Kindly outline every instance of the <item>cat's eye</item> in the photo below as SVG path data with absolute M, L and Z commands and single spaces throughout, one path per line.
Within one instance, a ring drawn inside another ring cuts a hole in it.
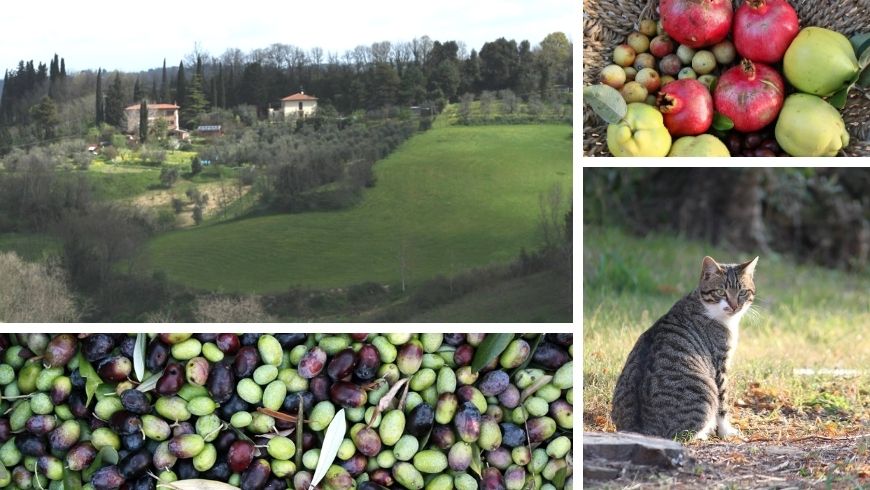
M 739 297 L 743 298 L 747 296 L 748 296 L 748 290 L 741 290 L 739 293 Z
M 718 288 L 715 292 L 716 295 L 720 297 L 724 297 L 725 295 L 725 289 L 723 288 Z

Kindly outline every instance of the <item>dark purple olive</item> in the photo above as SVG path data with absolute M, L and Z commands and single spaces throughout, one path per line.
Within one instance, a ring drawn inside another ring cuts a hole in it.
M 316 346 L 306 352 L 302 357 L 299 362 L 297 370 L 300 376 L 307 379 L 311 379 L 317 376 L 323 370 L 326 363 L 327 356 L 324 350 Z
M 8 419 L 4 418 L 0 420 L 0 443 L 8 441 L 12 435 L 10 423 Z
M 179 459 L 175 465 L 172 469 L 176 474 L 179 480 L 194 479 L 199 478 L 199 472 L 195 468 L 192 463 L 192 459 Z
M 340 466 L 346 470 L 352 477 L 355 477 L 362 473 L 366 468 L 368 460 L 365 456 L 359 453 L 357 453 L 347 460 L 340 462 Z
M 499 424 L 502 434 L 502 445 L 512 448 L 527 445 L 528 442 L 526 438 L 525 430 L 521 427 L 515 424 L 507 422 L 503 422 Z
M 151 453 L 146 449 L 141 449 L 127 455 L 126 457 L 120 460 L 117 465 L 119 473 L 126 480 L 135 479 L 145 474 L 151 462 Z
M 98 372 L 103 381 L 120 382 L 126 380 L 132 371 L 132 363 L 129 358 L 122 356 L 114 356 L 103 360 L 99 367 Z
M 358 408 L 364 406 L 367 400 L 367 392 L 359 386 L 353 383 L 344 381 L 336 381 L 330 388 L 330 400 L 334 403 L 342 406 L 346 408 Z
M 250 411 L 251 405 L 241 398 L 234 392 L 230 395 L 229 399 L 222 403 L 218 410 L 221 417 L 225 420 L 231 419 L 233 414 L 244 411 Z M 213 397 L 216 402 L 218 397 Z
M 368 338 L 370 334 L 366 333 L 353 333 L 349 334 L 352 340 L 356 342 L 365 342 Z
M 455 349 L 454 356 L 454 362 L 457 367 L 465 366 L 470 364 L 474 354 L 474 349 L 471 345 L 467 344 L 462 344 Z
M 754 156 L 757 157 L 777 157 L 776 152 L 766 148 L 757 148 L 754 152 Z
M 234 374 L 227 361 L 220 361 L 212 366 L 207 382 L 207 388 L 212 397 L 215 402 L 222 404 L 227 401 L 235 394 L 236 382 Z M 227 416 L 225 420 L 230 419 Z
M 233 363 L 233 368 L 236 378 L 239 379 L 251 376 L 260 363 L 260 359 L 258 351 L 256 347 L 248 346 L 240 348 Z
M 125 449 L 129 451 L 137 451 L 145 446 L 146 438 L 141 433 L 135 433 L 120 435 L 121 442 L 121 446 Z
M 274 334 L 275 338 L 279 341 L 279 343 L 285 351 L 288 351 L 294 347 L 303 343 L 306 341 L 307 337 L 306 333 L 285 333 L 281 334 Z
M 357 356 L 352 348 L 347 348 L 334 355 L 327 367 L 327 375 L 333 380 L 338 380 L 346 378 L 352 374 L 357 361 Z
M 533 362 L 547 369 L 556 370 L 571 360 L 565 349 L 550 342 L 545 341 L 540 343 L 533 356 Z
M 408 414 L 405 428 L 405 432 L 419 439 L 425 437 L 432 429 L 434 421 L 434 410 L 428 403 L 420 403 Z
M 90 483 L 94 486 L 95 490 L 111 490 L 119 488 L 126 482 L 116 465 L 111 465 L 100 468 L 92 475 Z
M 228 333 L 223 333 L 218 335 L 215 343 L 219 350 L 220 350 L 226 354 L 233 355 L 240 349 L 241 345 L 238 337 L 236 334 Z
M 287 490 L 288 486 L 287 482 L 279 478 L 273 476 L 264 487 L 263 490 Z
M 743 147 L 743 139 L 740 134 L 736 132 L 732 132 L 727 136 L 725 143 L 732 155 L 739 154 Z
M 86 398 L 85 394 L 79 391 L 73 391 L 70 396 L 67 403 L 72 414 L 79 419 L 84 419 L 89 415 L 90 411 L 86 403 Z
M 455 434 L 450 426 L 447 425 L 435 424 L 433 428 L 430 440 L 438 447 L 443 450 L 448 450 L 455 444 L 456 440 Z
M 318 439 L 311 432 L 305 431 L 303 434 L 303 450 L 306 451 L 312 449 L 315 445 L 319 443 Z
M 128 389 L 121 393 L 120 399 L 124 409 L 132 413 L 141 415 L 150 413 L 151 410 L 151 406 L 147 396 L 145 393 L 136 389 Z
M 241 476 L 240 485 L 240 490 L 262 490 L 265 486 L 271 474 L 270 464 L 264 459 L 257 459 L 251 463 Z
M 478 388 L 484 396 L 496 396 L 502 393 L 508 386 L 510 382 L 510 378 L 508 374 L 501 370 L 495 370 L 484 374 L 478 384 Z
M 763 139 L 761 135 L 757 133 L 750 133 L 745 136 L 744 147 L 748 149 L 754 149 L 760 146 Z
M 484 457 L 489 464 L 497 469 L 504 470 L 508 468 L 512 463 L 511 451 L 504 447 L 500 447 L 486 452 Z
M 20 433 L 15 438 L 15 447 L 25 456 L 33 456 L 37 457 L 47 454 L 46 442 L 43 438 L 32 434 L 24 433 Z
M 390 472 L 384 469 L 377 469 L 370 474 L 371 480 L 372 481 L 363 483 L 371 483 L 385 487 L 389 487 L 393 486 L 394 482 L 393 476 Z M 363 490 L 362 485 L 359 490 Z M 376 488 L 371 490 L 381 490 Z
M 172 433 L 173 437 L 189 434 L 195 434 L 196 432 L 194 425 L 186 421 L 181 422 L 177 422 L 172 429 Z
M 93 445 L 89 442 L 82 442 L 73 446 L 67 453 L 66 458 L 67 466 L 73 471 L 80 471 L 90 466 L 96 457 L 97 452 Z
M 775 154 L 779 153 L 782 150 L 775 139 L 767 139 L 761 144 L 761 148 L 769 150 Z
M 361 429 L 352 437 L 354 444 L 362 455 L 370 457 L 375 457 L 380 453 L 382 445 L 378 432 L 368 426 Z
M 109 420 L 110 426 L 114 429 L 117 434 L 121 435 L 137 433 L 141 434 L 142 423 L 141 418 L 137 415 L 124 410 L 113 413 Z
M 330 394 L 331 380 L 326 375 L 320 375 L 311 379 L 309 383 L 309 388 L 316 402 L 318 402 L 330 399 Z
M 115 346 L 115 341 L 110 335 L 100 333 L 89 336 L 82 340 L 81 351 L 87 361 L 92 363 L 104 359 L 110 355 Z
M 156 486 L 156 481 L 150 475 L 141 476 L 132 483 L 128 483 L 127 490 L 155 490 Z
M 152 372 L 156 372 L 162 370 L 166 364 L 170 356 L 170 350 L 168 346 L 155 338 L 148 346 L 146 350 L 146 357 L 145 361 L 146 369 Z
M 209 342 L 214 343 L 218 337 L 218 333 L 198 333 L 193 336 L 202 343 L 206 343 Z
M 505 390 L 501 393 L 498 396 L 499 403 L 504 407 L 510 409 L 515 408 L 519 405 L 520 397 L 520 391 L 513 384 L 509 384 Z
M 177 363 L 170 363 L 165 368 L 162 375 L 158 380 L 155 389 L 158 394 L 165 396 L 171 396 L 177 393 L 185 383 L 183 367 Z
M 469 402 L 465 402 L 456 414 L 454 418 L 454 425 L 461 440 L 470 443 L 476 442 L 480 434 L 482 417 L 479 411 L 473 403 Z
M 57 418 L 53 415 L 33 415 L 26 421 L 25 426 L 27 432 L 37 436 L 42 436 L 52 431 L 57 425 Z
M 245 333 L 240 336 L 240 342 L 242 346 L 257 346 L 259 338 L 264 334 L 258 333 Z
M 445 333 L 443 337 L 443 342 L 448 345 L 456 347 L 466 342 L 466 334 L 462 333 Z
M 230 430 L 220 432 L 216 439 L 214 440 L 213 444 L 218 452 L 224 455 L 229 448 L 231 444 L 237 440 L 236 434 Z
M 65 366 L 72 358 L 75 355 L 78 343 L 76 338 L 70 334 L 59 334 L 52 339 L 48 344 L 44 353 L 44 363 L 49 367 L 56 367 Z
M 293 414 L 297 413 L 299 406 L 299 400 L 302 399 L 303 409 L 303 414 L 309 414 L 315 402 L 313 395 L 310 391 L 304 391 L 293 393 L 287 395 L 282 406 L 283 411 Z
M 227 461 L 218 461 L 208 470 L 203 473 L 202 477 L 209 480 L 226 481 L 232 476 L 232 472 Z
M 368 381 L 374 379 L 376 375 L 381 363 L 377 349 L 372 344 L 364 344 L 357 354 L 357 362 L 354 371 L 354 376 L 361 381 Z
M 136 337 L 125 336 L 118 344 L 118 348 L 120 353 L 125 356 L 131 359 L 134 358 L 134 353 L 135 347 Z
M 227 460 L 233 473 L 240 473 L 246 470 L 253 460 L 255 445 L 249 441 L 243 440 L 237 440 L 230 445 L 227 455 Z

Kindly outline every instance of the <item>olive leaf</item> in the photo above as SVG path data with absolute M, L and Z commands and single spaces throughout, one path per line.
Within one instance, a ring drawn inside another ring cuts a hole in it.
M 98 386 L 103 383 L 99 376 L 92 366 L 84 357 L 80 351 L 78 357 L 78 364 L 79 374 L 86 379 L 85 391 L 86 393 L 86 405 L 89 405 L 95 393 Z
M 68 466 L 64 466 L 63 473 L 63 486 L 64 490 L 82 490 L 82 478 L 80 472 L 71 470 Z
M 162 372 L 159 372 L 149 377 L 137 386 L 136 389 L 143 392 L 147 392 L 152 390 L 156 388 L 156 384 L 162 376 Z
M 160 489 L 181 490 L 241 490 L 237 487 L 220 481 L 200 479 L 189 479 L 156 484 L 156 488 Z
M 506 348 L 515 335 L 511 333 L 498 333 L 496 334 L 487 334 L 484 339 L 477 348 L 471 364 L 471 368 L 472 372 L 478 372 L 501 354 Z
M 627 113 L 627 105 L 621 94 L 615 88 L 602 84 L 598 84 L 584 87 L 583 92 L 583 99 L 592 109 L 596 114 L 609 124 L 615 124 L 621 121 Z
M 314 472 L 310 485 L 313 488 L 321 481 L 334 461 L 340 446 L 347 432 L 347 426 L 344 409 L 342 408 L 336 414 L 326 430 L 317 465 Z
M 259 412 L 274 418 L 287 422 L 296 422 L 297 420 L 296 416 L 290 415 L 263 407 L 258 407 L 257 410 Z
M 727 131 L 733 129 L 735 123 L 727 116 L 718 112 L 715 112 L 712 124 L 713 128 L 720 131 Z
M 302 448 L 303 446 L 303 437 L 304 421 L 303 402 L 302 397 L 298 397 L 298 407 L 296 427 L 297 430 L 296 435 L 296 448 Z M 295 459 L 296 468 L 302 468 L 302 455 L 303 451 L 297 449 Z
M 473 471 L 478 474 L 479 477 L 482 477 L 482 467 L 480 450 L 478 444 L 472 444 L 472 456 L 470 466 Z
M 543 375 L 537 379 L 534 383 L 526 388 L 521 392 L 520 399 L 521 403 L 538 391 L 542 387 L 552 381 L 553 376 L 549 375 Z
M 844 109 L 846 104 L 849 89 L 852 85 L 850 83 L 849 87 L 842 89 L 836 93 L 828 99 L 828 103 L 834 107 L 840 110 Z
M 117 397 L 118 395 L 114 386 L 108 383 L 100 383 L 96 388 L 94 392 L 95 398 L 99 401 L 107 397 Z
M 553 485 L 557 488 L 564 488 L 567 475 L 567 466 L 566 466 L 559 469 L 556 473 L 553 481 Z
M 141 382 L 144 378 L 145 370 L 146 338 L 146 334 L 141 332 L 137 334 L 134 346 L 134 356 L 133 363 L 136 379 Z
M 861 33 L 855 35 L 850 38 L 850 42 L 855 50 L 856 57 L 860 57 L 863 53 L 867 51 L 867 48 L 870 48 L 870 33 Z
M 388 409 L 390 404 L 404 384 L 408 382 L 409 378 L 404 378 L 397 381 L 383 397 L 379 401 L 373 413 L 369 423 L 366 426 L 370 428 L 372 423 L 380 416 L 383 411 Z

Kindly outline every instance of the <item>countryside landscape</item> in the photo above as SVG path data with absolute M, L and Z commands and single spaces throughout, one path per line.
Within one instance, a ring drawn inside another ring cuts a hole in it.
M 277 43 L 248 51 L 232 48 L 214 56 L 198 45 L 180 60 L 154 59 L 153 68 L 136 71 L 107 70 L 98 66 L 68 71 L 71 61 L 59 54 L 6 67 L 0 101 L 0 277 L 0 321 L 231 322 L 308 321 L 567 322 L 572 320 L 572 43 L 564 32 L 553 31 L 530 41 L 499 36 L 478 46 L 420 36 L 408 41 L 381 41 L 340 52 Z

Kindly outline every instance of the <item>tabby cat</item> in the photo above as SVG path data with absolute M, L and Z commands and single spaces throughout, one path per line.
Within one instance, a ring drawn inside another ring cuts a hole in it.
M 697 288 L 679 301 L 638 339 L 628 358 L 616 385 L 611 416 L 618 430 L 634 432 L 668 438 L 693 434 L 696 439 L 706 439 L 715 429 L 720 438 L 740 434 L 729 422 L 729 405 L 726 388 L 727 375 L 737 343 L 740 318 L 749 310 L 755 295 L 753 277 L 758 258 L 742 264 L 719 264 L 708 256 L 703 259 L 701 277 Z

